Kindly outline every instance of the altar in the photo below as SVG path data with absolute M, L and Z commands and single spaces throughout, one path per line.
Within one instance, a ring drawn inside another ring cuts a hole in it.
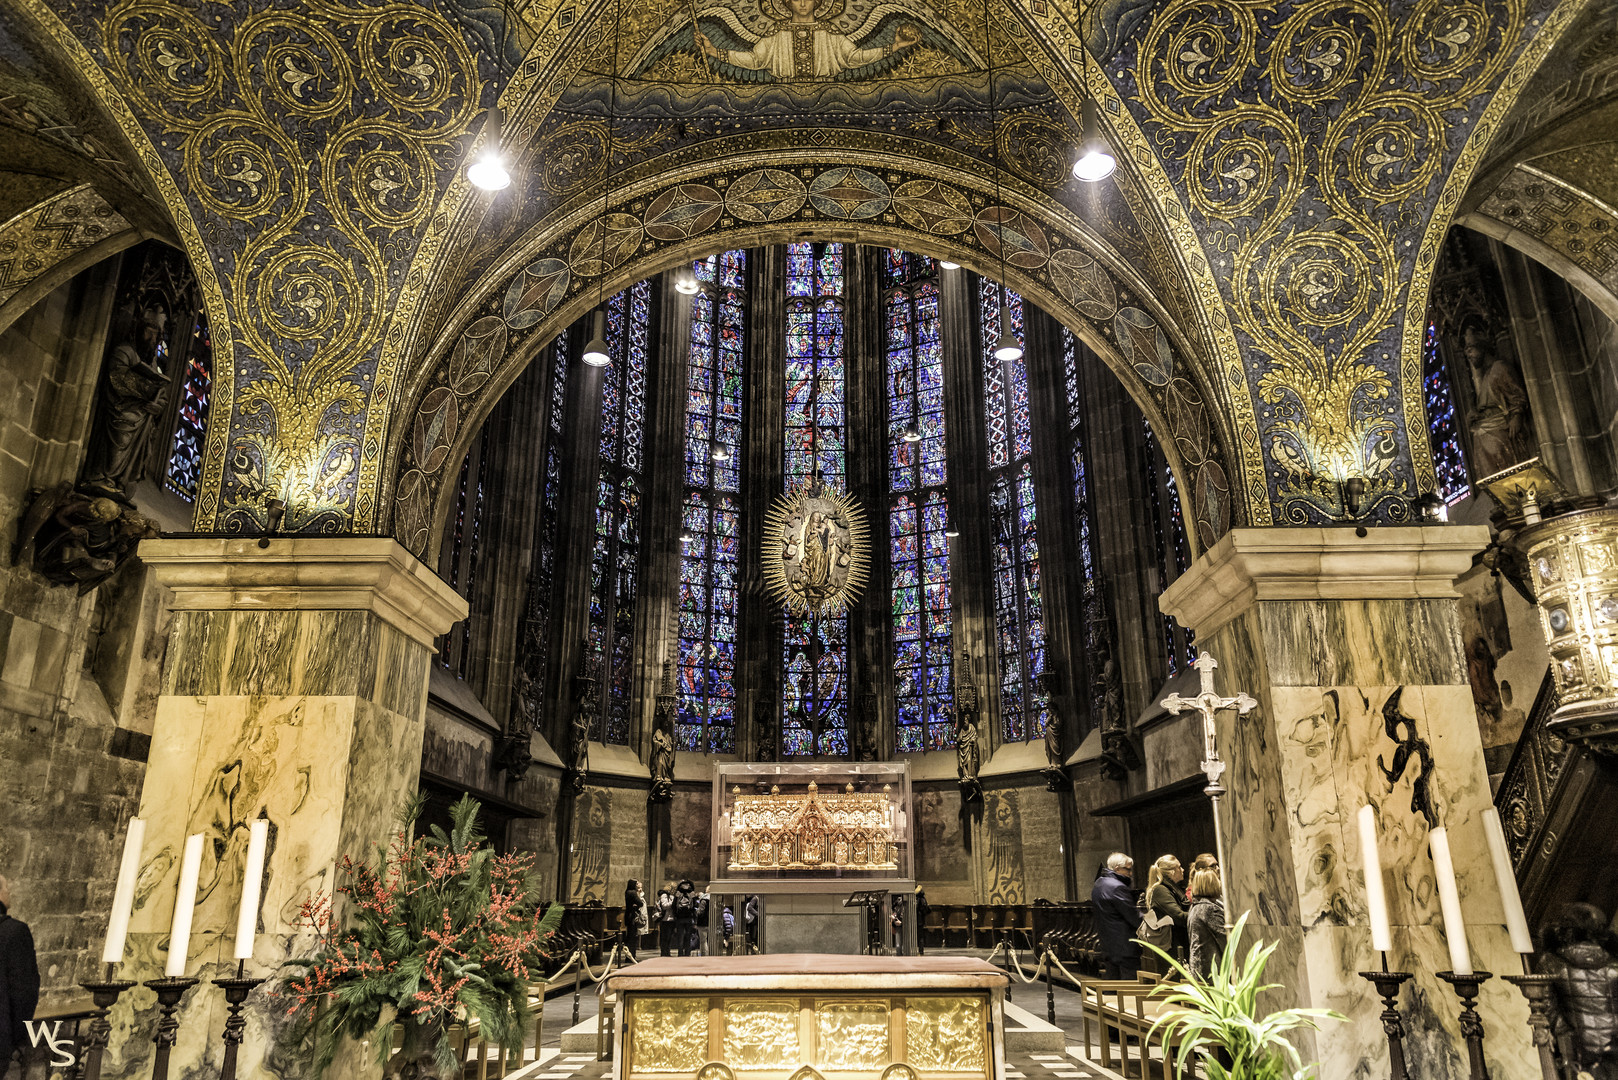
M 1003 1003 L 1009 979 L 1006 973 L 981 960 L 961 957 L 892 957 L 798 954 L 743 957 L 660 957 L 627 967 L 608 977 L 607 990 L 617 1001 L 614 1019 L 614 1080 L 821 1080 L 1004 1080 Z
M 710 896 L 720 899 L 710 905 L 710 918 L 716 921 L 724 905 L 731 905 L 738 933 L 746 936 L 745 911 L 750 897 L 759 915 L 751 945 L 767 953 L 812 952 L 858 954 L 869 949 L 874 938 L 893 948 L 892 916 L 899 914 L 897 951 L 913 952 L 915 928 L 909 905 L 914 891 L 908 763 L 715 763 Z M 880 894 L 880 904 L 845 905 L 854 893 Z

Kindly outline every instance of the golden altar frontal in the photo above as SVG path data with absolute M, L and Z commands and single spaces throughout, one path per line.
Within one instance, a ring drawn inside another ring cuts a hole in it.
M 911 957 L 792 954 L 739 957 L 659 957 L 621 970 L 608 978 L 608 993 L 616 994 L 614 1080 L 1004 1080 L 1002 1003 L 1009 976 L 984 961 L 961 957 Z
M 730 815 L 732 845 L 727 870 L 732 872 L 765 869 L 796 870 L 898 870 L 891 791 L 886 786 L 880 794 L 857 793 L 850 782 L 842 792 L 822 790 L 811 780 L 803 792 L 782 794 L 778 787 L 766 794 L 744 794 L 735 787 Z

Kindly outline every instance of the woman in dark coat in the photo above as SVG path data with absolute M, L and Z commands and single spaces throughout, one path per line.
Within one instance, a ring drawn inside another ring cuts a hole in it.
M 632 879 L 626 884 L 623 923 L 624 928 L 623 939 L 624 948 L 632 962 L 636 957 L 636 953 L 641 936 L 645 932 L 647 914 L 639 880 Z
M 1226 946 L 1227 928 L 1220 879 L 1217 870 L 1203 869 L 1193 873 L 1190 889 L 1193 902 L 1187 918 L 1190 953 L 1190 970 L 1199 981 L 1208 981 L 1214 968 L 1218 965 Z

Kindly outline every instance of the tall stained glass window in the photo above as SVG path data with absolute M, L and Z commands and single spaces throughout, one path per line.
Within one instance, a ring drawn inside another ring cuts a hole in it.
M 1083 579 L 1081 610 L 1086 666 L 1094 692 L 1091 710 L 1093 718 L 1102 715 L 1105 686 L 1101 678 L 1104 662 L 1111 654 L 1110 623 L 1106 616 L 1105 602 L 1095 554 L 1095 532 L 1088 466 L 1088 439 L 1085 421 L 1083 364 L 1095 362 L 1073 333 L 1063 328 L 1063 367 L 1068 409 L 1067 420 L 1076 524 L 1077 555 Z
M 739 485 L 743 398 L 746 252 L 730 251 L 694 263 L 700 291 L 693 297 L 686 403 L 685 486 L 679 608 L 680 627 L 677 744 L 683 749 L 698 752 L 726 753 L 735 751 L 735 676 L 740 518 Z
M 1143 420 L 1143 436 L 1145 447 L 1145 473 L 1142 480 L 1153 528 L 1155 563 L 1161 589 L 1170 584 L 1190 567 L 1190 549 L 1181 500 L 1173 474 L 1148 422 Z M 1194 634 L 1188 629 L 1181 627 L 1171 615 L 1159 612 L 1160 630 L 1164 643 L 1169 675 L 1175 674 L 1196 658 Z
M 628 744 L 632 674 L 632 635 L 640 553 L 644 425 L 651 296 L 650 282 L 643 280 L 608 301 L 606 326 L 610 365 L 602 370 L 602 402 L 595 538 L 592 552 L 588 647 L 599 671 L 601 713 L 593 725 L 592 737 L 605 743 Z
M 557 563 L 557 528 L 563 489 L 561 467 L 569 352 L 567 333 L 559 335 L 552 349 L 552 364 L 547 387 L 545 447 L 541 499 L 542 508 L 526 607 L 527 630 L 524 643 L 525 663 L 534 678 L 542 677 L 551 649 Z
M 888 411 L 890 560 L 898 751 L 940 750 L 953 744 L 950 725 L 952 637 L 948 546 L 942 348 L 936 263 L 931 258 L 890 249 L 885 254 L 883 278 Z
M 1448 370 L 1442 355 L 1436 323 L 1430 322 L 1426 333 L 1424 359 L 1424 385 L 1432 456 L 1437 478 L 1437 491 L 1446 504 L 1452 504 L 1470 494 L 1470 485 L 1464 452 L 1460 440 L 1453 393 Z
M 798 243 L 787 247 L 786 381 L 785 394 L 785 478 L 788 485 L 809 482 L 817 471 L 825 484 L 845 488 L 844 251 L 843 245 Z M 788 615 L 784 621 L 783 749 L 785 756 L 846 755 L 848 706 L 848 615 Z
M 994 358 L 993 346 L 1000 336 L 1002 286 L 980 278 L 980 326 L 984 352 L 985 417 L 987 429 L 994 600 L 1003 736 L 1006 741 L 1021 741 L 1044 737 L 1049 707 L 1035 680 L 1044 668 L 1046 644 L 1041 586 L 1036 504 L 1034 494 L 1028 381 L 1025 360 L 1003 361 Z M 1020 344 L 1025 342 L 1022 300 L 1017 293 L 1004 289 L 1013 334 Z
M 170 459 L 165 470 L 165 487 L 187 501 L 195 501 L 203 452 L 203 444 L 211 397 L 211 375 L 213 351 L 208 320 L 205 314 L 199 312 L 186 359 Z

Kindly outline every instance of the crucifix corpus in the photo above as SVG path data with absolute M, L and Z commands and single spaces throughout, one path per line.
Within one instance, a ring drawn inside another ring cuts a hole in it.
M 1197 712 L 1202 718 L 1205 747 L 1202 767 L 1208 781 L 1205 793 L 1212 801 L 1216 844 L 1221 887 L 1226 903 L 1231 903 L 1225 874 L 1226 858 L 1222 828 L 1219 815 L 1219 800 L 1226 790 L 1221 780 L 1227 765 L 1219 757 L 1216 743 L 1215 714 L 1221 710 L 1233 708 L 1242 716 L 1256 708 L 1258 702 L 1243 692 L 1231 697 L 1221 697 L 1214 690 L 1214 671 L 1219 665 L 1204 649 L 1193 665 L 1200 674 L 1200 693 L 1192 697 L 1172 694 L 1161 701 L 1162 708 L 1175 715 L 1188 711 Z

